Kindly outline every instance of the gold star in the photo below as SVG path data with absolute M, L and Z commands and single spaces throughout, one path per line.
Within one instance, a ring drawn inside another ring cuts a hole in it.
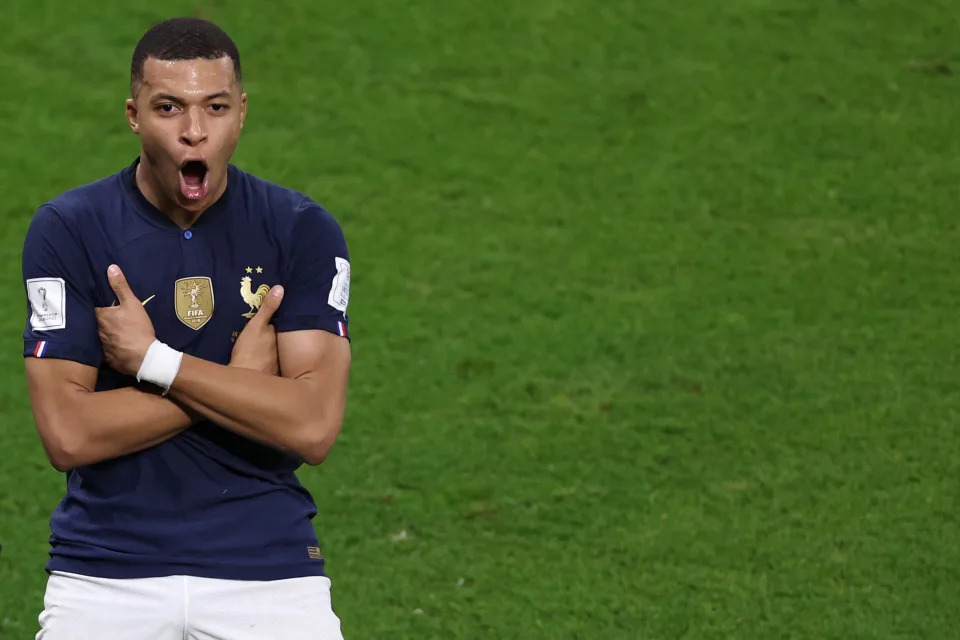
M 259 274 L 261 274 L 263 272 L 263 268 L 259 266 L 256 268 L 256 272 Z
M 249 274 L 253 272 L 252 268 L 248 266 L 245 270 L 247 271 L 245 272 Z

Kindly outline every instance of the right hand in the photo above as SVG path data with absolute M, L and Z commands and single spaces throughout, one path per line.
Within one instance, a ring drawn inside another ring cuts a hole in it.
M 132 376 L 137 373 L 148 349 L 155 339 L 155 331 L 152 323 L 142 304 L 133 293 L 123 273 L 117 265 L 110 265 L 107 271 L 108 282 L 116 294 L 119 305 L 94 309 L 105 363 L 123 375 Z
M 283 288 L 277 285 L 265 296 L 257 312 L 248 322 L 239 335 L 232 350 L 229 366 L 253 369 L 269 375 L 279 375 L 279 364 L 276 332 L 270 321 L 282 299 Z

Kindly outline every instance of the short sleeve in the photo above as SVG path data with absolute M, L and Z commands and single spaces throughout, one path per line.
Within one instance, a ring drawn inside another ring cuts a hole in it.
M 81 243 L 57 209 L 45 204 L 37 211 L 30 224 L 24 242 L 22 256 L 22 271 L 27 315 L 24 333 L 24 356 L 72 360 L 95 367 L 100 367 L 102 354 L 95 314 L 93 283 L 90 277 L 89 263 Z
M 277 331 L 316 329 L 324 330 L 350 340 L 348 329 L 348 307 L 350 288 L 350 259 L 343 231 L 335 218 L 319 205 L 307 201 L 296 211 L 289 251 L 285 266 L 283 300 L 273 318 L 273 325 Z

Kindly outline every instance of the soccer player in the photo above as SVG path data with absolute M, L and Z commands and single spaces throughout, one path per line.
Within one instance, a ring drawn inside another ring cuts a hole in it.
M 69 191 L 38 207 L 25 238 L 22 264 L 28 315 L 24 336 L 25 369 L 36 426 L 51 465 L 66 473 L 66 494 L 52 515 L 47 585 L 37 638 L 44 640 L 83 638 L 244 640 L 256 638 L 315 639 L 341 638 L 340 620 L 333 612 L 322 552 L 312 524 L 316 506 L 293 472 L 303 464 L 317 465 L 324 461 L 341 429 L 351 357 L 347 330 L 350 266 L 344 234 L 334 217 L 309 197 L 252 175 L 230 164 L 247 112 L 239 55 L 233 41 L 218 26 L 199 19 L 172 19 L 147 30 L 133 52 L 127 120 L 140 145 L 138 158 L 115 174 Z

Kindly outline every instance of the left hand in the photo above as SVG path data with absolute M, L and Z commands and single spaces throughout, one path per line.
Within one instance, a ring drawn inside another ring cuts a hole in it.
M 253 369 L 272 376 L 280 375 L 276 332 L 270 320 L 279 305 L 283 295 L 283 287 L 276 284 L 263 299 L 261 305 L 256 313 L 239 334 L 231 354 L 230 366 Z
M 133 293 L 123 273 L 117 265 L 111 265 L 107 271 L 108 280 L 119 302 L 117 306 L 103 307 L 95 309 L 99 332 L 106 363 L 121 374 L 133 376 L 137 373 L 148 349 L 155 339 L 155 331 L 151 321 L 141 303 Z

